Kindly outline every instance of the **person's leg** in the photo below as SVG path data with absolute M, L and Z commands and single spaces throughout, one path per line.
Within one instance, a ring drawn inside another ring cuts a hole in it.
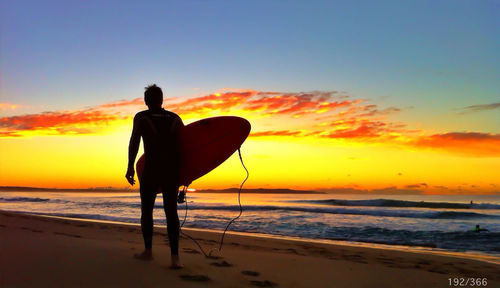
M 152 249 L 153 227 L 153 214 L 154 204 L 156 197 L 156 190 L 155 185 L 150 185 L 145 183 L 141 183 L 140 189 L 141 205 L 141 227 L 144 241 L 145 249 L 141 254 L 136 254 L 135 257 L 141 259 L 148 260 L 152 259 Z
M 178 187 L 180 186 L 174 185 L 162 185 L 163 199 L 164 206 L 167 222 L 167 228 L 168 236 L 171 252 L 172 268 L 179 268 L 183 267 L 179 259 L 179 220 L 177 210 L 177 203 Z

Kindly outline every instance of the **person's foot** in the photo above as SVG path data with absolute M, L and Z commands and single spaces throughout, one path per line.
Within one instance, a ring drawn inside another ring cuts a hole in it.
M 134 254 L 134 258 L 136 259 L 148 261 L 153 260 L 152 250 L 151 249 L 147 249 L 142 252 L 143 253 L 138 253 Z
M 184 267 L 184 265 L 180 262 L 179 255 L 172 255 L 171 258 L 171 264 L 170 268 L 173 269 L 180 269 Z

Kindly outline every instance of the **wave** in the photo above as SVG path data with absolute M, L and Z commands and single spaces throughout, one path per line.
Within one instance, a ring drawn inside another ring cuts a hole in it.
M 16 197 L 8 198 L 0 197 L 0 201 L 5 202 L 47 202 L 51 200 L 51 199 L 40 198 L 36 197 Z
M 395 230 L 376 227 L 352 228 L 354 227 L 337 227 L 330 230 L 322 236 L 327 239 L 338 240 L 364 242 L 394 245 L 418 246 L 447 249 L 458 251 L 465 251 L 472 250 L 493 252 L 500 251 L 500 246 L 498 240 L 500 237 L 500 232 L 477 233 L 472 231 L 454 231 L 450 232 L 436 231 L 423 231 Z
M 441 211 L 410 209 L 384 209 L 385 206 L 375 206 L 379 208 L 374 209 L 351 207 L 305 206 L 253 205 L 243 205 L 243 211 L 263 211 L 261 212 L 273 211 L 319 213 L 330 214 L 353 215 L 363 215 L 377 217 L 393 217 L 412 218 L 435 219 L 477 219 L 484 218 L 500 219 L 500 215 L 487 214 L 469 211 Z M 0 198 L 0 201 L 9 202 L 45 202 L 63 204 L 65 208 L 72 207 L 76 209 L 92 209 L 96 208 L 101 209 L 128 208 L 139 209 L 142 205 L 138 202 L 106 201 L 93 202 L 83 201 L 73 201 L 58 199 L 48 199 L 32 197 L 14 197 L 12 198 Z M 197 204 L 188 204 L 188 210 L 239 211 L 239 206 L 235 205 L 227 205 L 219 204 L 215 205 Z M 377 200 L 340 200 L 349 202 L 370 201 L 378 201 L 383 199 Z M 163 205 L 162 201 L 157 201 L 155 208 L 163 209 Z M 179 209 L 184 210 L 182 204 Z M 335 199 L 329 200 L 318 200 L 321 201 L 330 201 Z M 410 201 L 398 201 L 401 202 L 412 202 Z
M 500 209 L 500 204 L 480 203 L 475 204 L 465 203 L 439 202 L 410 201 L 387 199 L 358 200 L 327 199 L 324 200 L 297 200 L 292 202 L 302 203 L 321 204 L 336 206 L 357 206 L 380 207 L 395 207 L 418 208 L 427 208 L 440 209 L 444 208 L 453 209 Z
M 243 211 L 274 211 L 278 210 L 315 213 L 337 214 L 350 215 L 361 215 L 385 217 L 423 218 L 432 219 L 464 219 L 487 218 L 496 218 L 500 219 L 500 215 L 495 215 L 472 212 L 450 211 L 426 211 L 404 210 L 371 210 L 351 208 L 315 207 L 285 206 L 268 206 L 247 205 L 243 206 Z M 211 210 L 234 211 L 239 211 L 239 206 L 233 205 L 223 206 L 189 205 L 188 210 Z

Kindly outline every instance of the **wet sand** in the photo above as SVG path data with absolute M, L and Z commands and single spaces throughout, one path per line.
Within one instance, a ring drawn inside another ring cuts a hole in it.
M 142 251 L 143 245 L 140 226 L 135 225 L 66 219 L 0 211 L 0 287 L 450 287 L 448 278 L 487 278 L 487 287 L 500 287 L 500 265 L 492 263 L 449 256 L 395 250 L 309 242 L 244 235 L 227 234 L 222 252 L 213 251 L 212 258 L 203 257 L 195 243 L 185 237 L 181 237 L 180 250 L 181 258 L 186 267 L 179 270 L 168 269 L 170 256 L 165 228 L 156 227 L 153 245 L 154 261 L 145 261 L 134 259 L 133 254 Z M 197 239 L 205 250 L 217 248 L 220 237 L 220 232 L 182 229 L 189 235 Z

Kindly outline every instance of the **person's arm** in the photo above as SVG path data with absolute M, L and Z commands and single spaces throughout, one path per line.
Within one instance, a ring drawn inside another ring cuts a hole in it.
M 180 178 L 181 156 L 181 152 L 180 133 L 184 126 L 182 119 L 179 117 L 175 120 L 174 127 L 173 136 L 175 139 L 175 152 L 174 152 L 176 156 L 175 159 L 175 165 L 178 167 L 177 172 L 177 177 Z M 179 193 L 177 200 L 178 203 L 181 204 L 185 202 L 185 191 L 187 190 L 184 190 Z M 179 181 L 180 183 L 180 179 L 178 179 Z
M 180 168 L 180 152 L 181 154 L 180 136 L 181 130 L 184 126 L 182 119 L 179 117 L 175 118 L 173 136 L 175 139 L 175 152 L 174 150 L 176 161 L 175 165 Z
M 134 177 L 135 173 L 134 167 L 135 161 L 139 148 L 141 135 L 139 127 L 139 120 L 137 114 L 134 118 L 133 124 L 133 128 L 132 133 L 129 144 L 128 161 L 128 166 L 126 176 L 127 181 L 132 185 L 134 185 L 135 181 Z

